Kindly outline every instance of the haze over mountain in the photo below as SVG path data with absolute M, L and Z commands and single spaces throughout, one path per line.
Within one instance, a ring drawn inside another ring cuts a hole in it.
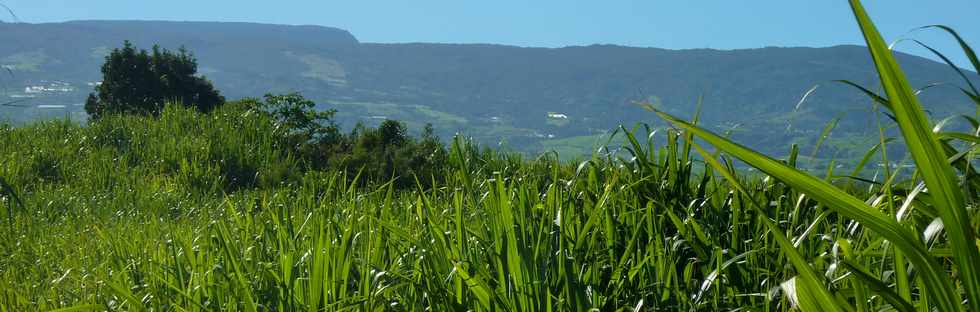
M 769 153 L 782 154 L 788 142 L 812 147 L 824 126 L 836 117 L 842 117 L 822 156 L 854 157 L 870 146 L 867 142 L 877 134 L 868 98 L 854 89 L 830 81 L 843 78 L 873 88 L 877 79 L 865 47 L 839 46 L 820 48 L 767 48 L 723 51 L 706 49 L 678 50 L 601 45 L 556 48 L 532 48 L 485 44 L 377 44 L 360 42 L 346 30 L 316 26 L 291 26 L 239 23 L 134 21 L 81 21 L 43 24 L 1 23 L 0 33 L 0 65 L 7 69 L 1 80 L 5 90 L 0 102 L 25 100 L 23 108 L 0 108 L 0 119 L 16 121 L 69 114 L 84 119 L 81 103 L 100 77 L 99 67 L 108 51 L 128 40 L 145 49 L 155 44 L 171 49 L 184 46 L 197 56 L 201 71 L 230 99 L 297 90 L 323 107 L 337 109 L 340 123 L 347 128 L 358 122 L 374 123 L 386 117 L 406 121 L 414 129 L 431 122 L 444 137 L 459 132 L 491 144 L 500 142 L 523 151 L 536 152 L 557 149 L 566 156 L 587 153 L 603 135 L 618 126 L 653 121 L 655 117 L 635 104 L 647 100 L 677 115 L 690 116 L 703 95 L 702 122 L 720 132 L 731 130 L 736 139 Z M 949 66 L 919 57 L 899 53 L 898 59 L 916 87 L 938 82 L 962 83 Z M 945 85 L 925 90 L 922 99 L 935 118 L 977 111 L 953 85 Z M 797 105 L 802 96 L 816 84 L 822 85 L 801 105 Z

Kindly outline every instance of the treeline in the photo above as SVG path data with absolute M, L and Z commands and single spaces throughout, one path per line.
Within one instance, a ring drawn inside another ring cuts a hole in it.
M 269 123 L 277 147 L 299 163 L 303 169 L 325 171 L 340 170 L 361 181 L 391 181 L 401 188 L 418 184 L 424 187 L 431 184 L 440 165 L 446 162 L 447 151 L 429 124 L 418 138 L 410 136 L 404 123 L 394 120 L 385 120 L 376 129 L 358 123 L 350 133 L 342 133 L 333 119 L 336 110 L 318 111 L 314 102 L 297 93 L 277 95 L 269 94 L 261 99 L 250 98 L 228 102 L 206 77 L 197 76 L 197 64 L 194 55 L 182 48 L 175 52 L 155 46 L 149 51 L 137 49 L 128 41 L 108 55 L 102 68 L 103 80 L 88 97 L 85 107 L 94 125 L 111 116 L 131 115 L 158 119 L 168 104 L 194 109 L 208 115 L 221 106 L 231 106 L 237 118 L 259 118 L 259 123 Z M 254 183 L 255 178 L 244 176 L 233 176 L 231 183 Z
M 376 129 L 359 123 L 348 133 L 342 133 L 339 126 L 332 120 L 336 110 L 318 111 L 314 102 L 296 93 L 281 95 L 268 94 L 262 99 L 246 99 L 229 104 L 237 110 L 252 113 L 275 125 L 273 135 L 280 140 L 279 145 L 290 155 L 299 159 L 305 169 L 324 171 L 345 171 L 349 176 L 363 182 L 370 181 L 391 181 L 399 187 L 413 186 L 417 183 L 424 187 L 429 186 L 440 175 L 434 174 L 446 163 L 447 149 L 435 134 L 431 124 L 427 124 L 418 138 L 411 136 L 405 124 L 396 120 L 384 120 Z

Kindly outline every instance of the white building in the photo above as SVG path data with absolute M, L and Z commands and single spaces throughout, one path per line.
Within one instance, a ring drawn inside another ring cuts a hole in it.
M 568 119 L 568 116 L 564 114 L 560 113 L 549 112 L 548 115 L 547 113 L 548 118 L 557 119 Z

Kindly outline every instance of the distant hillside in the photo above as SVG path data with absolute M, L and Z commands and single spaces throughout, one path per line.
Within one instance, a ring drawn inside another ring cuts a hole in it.
M 846 78 L 873 88 L 876 76 L 864 47 L 842 46 L 823 48 L 771 48 L 725 51 L 704 49 L 672 50 L 601 45 L 553 49 L 487 45 L 415 44 L 363 44 L 345 30 L 315 26 L 289 26 L 237 23 L 129 21 L 86 21 L 48 24 L 0 24 L 0 64 L 11 71 L 1 78 L 8 100 L 29 99 L 27 108 L 0 108 L 0 119 L 15 120 L 70 114 L 78 117 L 84 97 L 100 78 L 99 67 L 106 52 L 128 39 L 145 49 L 156 43 L 172 50 L 184 45 L 198 56 L 201 69 L 228 98 L 259 96 L 267 92 L 299 91 L 327 107 L 337 108 L 343 126 L 389 118 L 404 120 L 415 127 L 431 121 L 444 137 L 459 131 L 491 144 L 503 141 L 507 146 L 534 153 L 556 148 L 566 155 L 587 153 L 600 135 L 618 126 L 653 121 L 655 117 L 636 106 L 635 101 L 649 100 L 679 115 L 690 116 L 700 95 L 704 97 L 703 122 L 720 131 L 730 130 L 737 139 L 770 153 L 783 154 L 790 142 L 812 147 L 824 125 L 837 116 L 844 117 L 821 156 L 854 157 L 857 147 L 866 148 L 868 137 L 872 135 L 869 100 L 857 91 L 828 81 Z M 947 66 L 924 58 L 902 54 L 898 58 L 917 87 L 936 82 L 961 83 Z M 928 89 L 922 97 L 935 116 L 976 112 L 954 87 L 944 86 Z M 815 84 L 823 85 L 798 110 L 794 110 L 802 95 Z

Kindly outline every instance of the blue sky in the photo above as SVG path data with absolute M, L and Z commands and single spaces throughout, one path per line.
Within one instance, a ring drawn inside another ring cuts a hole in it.
M 554 47 L 600 43 L 680 49 L 687 48 L 733 49 L 772 46 L 827 46 L 841 44 L 857 44 L 862 42 L 845 0 L 744 0 L 708 1 L 614 0 L 600 1 L 506 0 L 484 1 L 460 0 L 343 0 L 288 0 L 266 1 L 242 0 L 180 0 L 158 1 L 132 0 L 0 0 L 15 11 L 23 22 L 48 22 L 83 19 L 139 19 L 217 21 L 242 21 L 287 24 L 311 24 L 337 27 L 349 30 L 363 42 L 406 42 L 493 43 L 526 46 Z M 888 41 L 907 36 L 925 41 L 950 55 L 961 67 L 968 64 L 951 38 L 934 31 L 909 33 L 914 27 L 939 23 L 954 27 L 969 41 L 980 48 L 980 0 L 868 0 L 864 3 Z M 898 50 L 924 55 L 929 54 L 910 43 L 899 45 Z

